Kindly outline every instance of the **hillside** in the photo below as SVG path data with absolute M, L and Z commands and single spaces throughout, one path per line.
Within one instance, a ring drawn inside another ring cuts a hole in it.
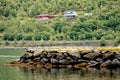
M 11 41 L 18 40 L 16 41 L 25 40 L 38 40 L 36 41 L 43 40 L 47 41 L 50 40 L 52 41 L 57 40 L 61 41 L 66 40 L 66 41 L 73 40 L 113 40 L 119 43 L 120 41 L 120 0 L 72 0 L 65 0 L 67 1 L 61 0 L 0 0 L 0 41 L 9 40 L 7 41 Z M 68 19 L 63 17 L 63 14 L 65 10 L 74 10 L 76 11 L 78 16 L 77 17 Z M 50 19 L 46 21 L 38 20 L 35 17 L 40 14 L 45 14 L 58 15 L 57 17 Z M 85 13 L 92 13 L 92 15 L 90 16 L 86 16 Z

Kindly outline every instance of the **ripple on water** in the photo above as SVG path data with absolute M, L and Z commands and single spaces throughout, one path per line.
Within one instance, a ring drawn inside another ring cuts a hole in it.
M 10 58 L 15 57 L 16 58 L 21 56 L 17 56 L 5 55 L 0 55 L 0 57 L 4 58 L 8 58 L 6 57 Z

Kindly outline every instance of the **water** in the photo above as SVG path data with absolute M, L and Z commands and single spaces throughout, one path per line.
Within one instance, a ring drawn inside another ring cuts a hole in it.
M 4 50 L 0 50 L 0 80 L 120 80 L 120 69 L 109 70 L 107 69 L 101 69 L 101 70 L 93 68 L 91 69 L 84 68 L 78 69 L 34 69 L 19 67 L 5 65 L 5 63 L 9 63 L 8 62 L 16 60 L 19 56 L 23 54 L 23 51 L 21 51 L 17 50 L 19 54 L 13 52 L 17 52 L 13 50 L 9 51 L 9 50 L 2 51 Z M 2 53 L 3 52 L 5 53 Z

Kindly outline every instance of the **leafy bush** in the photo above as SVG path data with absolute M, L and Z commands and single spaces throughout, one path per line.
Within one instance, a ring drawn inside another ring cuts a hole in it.
M 32 40 L 33 35 L 29 34 L 28 34 L 24 36 L 24 40 Z
M 5 42 L 5 46 L 9 45 L 9 41 L 7 39 Z
M 50 33 L 48 32 L 42 32 L 40 33 L 41 39 L 46 41 L 50 40 Z
M 6 40 L 13 41 L 15 38 L 15 34 L 4 33 L 6 34 L 3 35 L 3 39 Z
M 16 40 L 22 40 L 23 39 L 23 35 L 20 33 L 18 33 L 16 37 Z
M 90 0 L 65 0 L 29 0 L 1 0 L 0 3 L 0 34 L 2 34 L 1 38 L 0 40 L 4 40 L 13 41 L 16 39 L 16 41 L 23 40 L 57 40 L 84 40 L 92 40 L 93 38 L 97 38 L 95 39 L 100 41 L 103 36 L 105 40 L 116 40 L 116 42 L 119 42 L 120 41 L 115 38 L 120 36 L 115 34 L 118 33 L 116 34 L 120 34 L 120 19 L 119 0 L 113 1 L 115 0 L 95 0 L 94 2 Z M 74 18 L 66 19 L 63 17 L 65 9 L 66 10 L 74 10 L 77 12 L 78 16 Z M 57 16 L 48 20 L 44 21 L 40 20 L 37 20 L 35 17 L 40 14 L 45 14 L 43 13 L 54 15 L 52 14 L 56 14 Z M 91 13 L 93 14 L 90 16 L 85 16 L 85 15 L 86 12 Z
M 104 38 L 102 37 L 100 41 L 100 46 L 106 46 L 106 43 Z

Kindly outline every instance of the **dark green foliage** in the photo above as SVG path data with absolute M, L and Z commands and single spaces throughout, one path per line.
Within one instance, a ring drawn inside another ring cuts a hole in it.
M 15 34 L 4 33 L 6 34 L 3 35 L 3 39 L 6 40 L 13 41 L 15 38 Z
M 9 41 L 7 39 L 5 42 L 5 46 L 9 45 Z
M 119 38 L 120 30 L 120 14 L 119 5 L 120 1 L 118 0 L 0 0 L 0 40 L 5 40 L 12 41 L 17 40 L 15 41 L 26 40 L 47 40 L 45 41 L 52 40 L 93 40 L 94 38 L 97 40 L 101 40 L 101 45 L 105 45 L 104 41 L 101 39 L 104 38 L 104 40 L 115 40 L 116 43 L 119 43 L 118 36 Z M 35 17 L 40 14 L 49 14 L 54 15 L 54 14 L 58 15 L 58 16 L 52 19 L 46 20 L 47 21 L 37 20 Z M 74 18 L 71 18 L 67 19 L 63 17 L 65 9 L 66 10 L 74 10 L 77 12 L 78 16 Z M 92 13 L 92 15 L 84 15 L 87 13 Z
M 38 34 L 34 36 L 34 37 L 36 41 L 41 40 L 41 36 Z
M 71 40 L 78 40 L 79 36 L 77 32 L 73 31 L 71 31 L 70 33 L 69 31 L 69 36 Z
M 3 21 L 0 21 L 0 33 L 4 32 L 4 30 L 6 29 L 6 25 L 5 27 Z
M 48 32 L 41 32 L 40 35 L 42 40 L 48 41 L 50 38 L 50 33 Z
M 14 42 L 14 46 L 18 45 L 17 44 L 17 40 L 15 38 Z
M 1 26 L 0 27 L 0 32 L 3 32 L 5 29 L 5 27 Z
M 4 11 L 3 14 L 3 16 L 8 17 L 9 17 L 9 11 Z
M 33 37 L 31 34 L 27 34 L 25 35 L 24 36 L 24 40 L 32 40 L 32 36 Z
M 16 37 L 16 40 L 22 40 L 23 38 L 23 34 L 19 33 L 18 33 Z
M 119 38 L 120 34 L 116 34 L 118 35 L 115 40 L 115 45 L 117 45 L 117 47 L 120 43 L 120 36 Z
M 112 28 L 114 29 L 120 24 L 120 20 L 119 22 L 118 20 L 114 18 L 110 18 L 108 22 L 107 26 Z
M 5 33 L 3 36 L 3 40 L 7 40 L 9 38 L 9 34 Z
M 61 33 L 62 32 L 62 28 L 64 25 L 64 23 L 60 22 L 56 22 L 53 26 L 54 30 L 57 32 Z
M 105 39 L 102 37 L 100 41 L 100 46 L 105 46 L 106 44 Z

